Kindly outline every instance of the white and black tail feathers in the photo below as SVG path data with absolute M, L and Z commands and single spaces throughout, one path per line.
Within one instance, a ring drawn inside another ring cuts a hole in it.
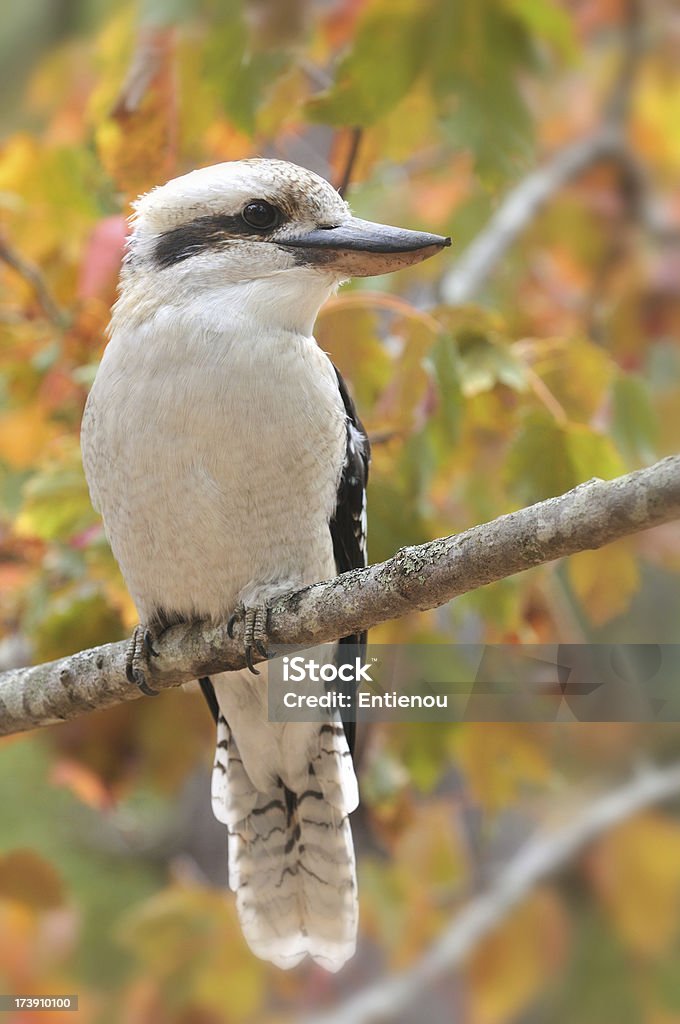
M 266 792 L 257 792 L 246 772 L 234 738 L 224 717 L 219 713 L 216 757 L 213 774 L 212 801 L 214 815 L 228 827 L 229 885 L 236 894 L 237 908 L 245 937 L 254 954 L 285 969 L 295 966 L 307 955 L 332 973 L 340 969 L 355 951 L 358 912 L 354 854 L 349 818 L 358 803 L 357 785 L 342 723 L 330 722 L 318 726 L 318 744 L 313 744 L 306 781 L 295 793 L 278 778 Z

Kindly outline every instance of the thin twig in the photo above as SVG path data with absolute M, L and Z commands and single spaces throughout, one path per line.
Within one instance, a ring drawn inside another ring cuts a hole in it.
M 442 975 L 456 969 L 529 893 L 540 882 L 562 868 L 599 836 L 648 807 L 680 795 L 680 764 L 676 763 L 666 767 L 649 768 L 613 791 L 594 799 L 559 827 L 540 831 L 523 845 L 486 891 L 473 899 L 457 913 L 449 926 L 413 968 L 396 975 L 389 975 L 350 998 L 339 1009 L 306 1019 L 305 1024 L 368 1024 L 402 1017 L 405 1009 Z
M 353 308 L 364 310 L 368 307 L 378 308 L 408 319 L 417 320 L 429 329 L 433 334 L 438 335 L 443 333 L 443 328 L 436 318 L 424 310 L 418 308 L 397 295 L 386 293 L 363 290 L 359 292 L 348 292 L 339 296 L 332 297 L 325 303 L 320 315 L 321 319 L 328 313 Z
M 351 128 L 350 141 L 350 146 L 344 170 L 337 188 L 340 195 L 344 198 L 349 187 L 356 162 L 364 130 L 360 127 Z
M 601 547 L 615 540 L 680 517 L 680 454 L 612 481 L 590 480 L 569 492 L 456 535 L 404 549 L 386 562 L 350 572 L 276 600 L 270 608 L 268 633 L 272 646 L 287 644 L 303 648 L 347 636 L 414 611 L 435 608 L 464 593 L 569 554 Z M 140 697 L 138 689 L 127 682 L 125 674 L 126 643 L 117 643 L 90 650 L 47 664 L 0 674 L 0 736 L 72 718 L 86 712 Z M 173 626 L 158 642 L 159 657 L 152 659 L 148 681 L 159 690 L 217 672 L 240 669 L 246 666 L 240 629 L 232 641 L 223 626 L 196 623 Z
M 10 267 L 32 286 L 37 300 L 45 315 L 50 322 L 60 329 L 66 328 L 69 319 L 66 313 L 62 311 L 52 296 L 39 268 L 19 254 L 5 239 L 0 237 L 0 260 Z

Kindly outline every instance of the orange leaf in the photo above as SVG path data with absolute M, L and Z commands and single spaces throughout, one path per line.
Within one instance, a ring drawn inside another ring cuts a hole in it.
M 63 904 L 63 892 L 61 880 L 52 865 L 31 849 L 16 849 L 0 857 L 0 899 L 5 899 L 21 903 L 32 909 L 42 910 L 55 908 Z
M 108 119 L 99 127 L 96 137 L 102 163 L 120 188 L 129 196 L 134 196 L 171 177 L 175 169 L 177 145 L 177 104 L 174 68 L 174 34 L 171 28 L 147 27 L 140 31 L 138 42 L 124 86 Z
M 82 764 L 72 760 L 65 759 L 57 761 L 50 774 L 50 782 L 55 785 L 60 785 L 70 789 L 78 799 L 89 806 L 99 810 L 105 810 L 110 808 L 113 802 L 111 792 L 103 783 L 101 778 Z

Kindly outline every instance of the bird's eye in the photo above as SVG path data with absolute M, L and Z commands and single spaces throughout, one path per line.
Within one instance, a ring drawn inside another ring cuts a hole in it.
M 265 200 L 256 200 L 247 204 L 242 212 L 242 219 L 250 226 L 260 230 L 272 228 L 278 223 L 279 217 L 279 210 Z

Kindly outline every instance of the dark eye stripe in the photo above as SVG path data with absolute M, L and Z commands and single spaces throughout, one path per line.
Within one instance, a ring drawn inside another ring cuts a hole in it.
M 170 230 L 162 234 L 156 243 L 154 251 L 154 261 L 157 267 L 164 268 L 174 265 L 202 252 L 223 247 L 232 237 L 244 237 L 261 238 L 266 235 L 266 231 L 258 230 L 246 224 L 241 215 L 217 215 L 200 217 L 186 224 Z

